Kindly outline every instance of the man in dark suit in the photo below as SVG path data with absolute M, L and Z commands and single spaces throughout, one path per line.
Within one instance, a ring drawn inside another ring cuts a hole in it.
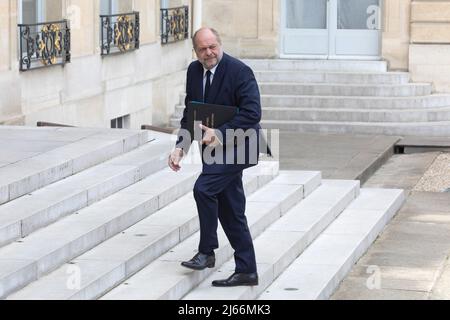
M 203 126 L 202 152 L 203 169 L 194 186 L 194 193 L 200 221 L 200 241 L 197 254 L 189 261 L 182 262 L 182 266 L 196 270 L 215 267 L 215 257 L 214 250 L 218 248 L 217 229 L 219 220 L 228 239 L 235 252 L 234 256 L 236 265 L 235 272 L 227 279 L 213 281 L 212 285 L 223 287 L 245 285 L 258 285 L 258 278 L 254 248 L 245 213 L 246 200 L 242 180 L 243 170 L 257 164 L 259 151 L 258 138 L 260 128 L 261 110 L 259 89 L 252 70 L 243 63 L 223 52 L 220 36 L 213 28 L 202 28 L 194 34 L 193 43 L 198 60 L 191 63 L 187 71 L 186 98 L 186 107 L 190 101 L 203 101 L 207 103 L 238 107 L 238 112 L 232 120 L 215 129 Z M 183 137 L 180 132 L 176 147 L 169 157 L 169 166 L 175 171 L 180 170 L 180 161 L 189 148 L 191 140 Z M 205 151 L 211 152 L 211 147 L 218 160 L 212 163 L 205 161 Z M 185 108 L 180 131 L 187 128 L 187 112 Z M 237 138 L 233 134 L 236 130 L 247 133 L 243 139 Z M 231 153 L 231 157 L 226 156 Z

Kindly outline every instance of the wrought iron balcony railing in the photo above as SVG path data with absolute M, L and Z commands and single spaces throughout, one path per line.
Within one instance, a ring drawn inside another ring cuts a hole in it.
M 33 24 L 18 24 L 19 32 L 20 62 L 19 71 L 25 71 L 56 65 L 64 65 L 70 62 L 71 57 L 70 48 L 70 30 L 68 20 L 49 22 Z
M 108 15 L 100 15 L 101 23 L 101 55 L 107 55 L 126 52 L 135 50 L 139 48 L 140 24 L 139 12 L 133 12 L 131 13 Z
M 182 40 L 188 39 L 189 35 L 189 7 L 187 6 L 173 8 L 161 9 L 161 43 L 164 44 L 170 43 Z

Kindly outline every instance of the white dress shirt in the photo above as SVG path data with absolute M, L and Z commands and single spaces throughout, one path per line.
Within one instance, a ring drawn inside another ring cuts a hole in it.
M 210 84 L 212 84 L 214 76 L 215 73 L 218 66 L 217 64 L 214 68 L 210 69 L 211 73 L 210 80 Z M 203 79 L 203 93 L 205 90 L 207 76 L 206 73 L 208 70 L 204 68 Z

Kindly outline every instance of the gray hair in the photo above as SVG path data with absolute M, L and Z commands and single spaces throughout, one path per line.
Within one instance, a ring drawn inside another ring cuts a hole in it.
M 194 34 L 192 38 L 192 43 L 194 48 L 196 48 L 196 38 L 198 33 L 202 30 L 209 30 L 214 34 L 216 38 L 218 43 L 221 45 L 222 45 L 221 37 L 220 36 L 218 32 L 218 31 L 213 28 L 205 27 L 201 27 L 203 28 L 198 29 Z

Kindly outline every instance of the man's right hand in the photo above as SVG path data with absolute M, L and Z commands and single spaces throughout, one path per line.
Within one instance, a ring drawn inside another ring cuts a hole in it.
M 168 160 L 168 164 L 171 169 L 176 172 L 178 172 L 181 168 L 180 164 L 181 160 L 183 157 L 183 150 L 180 148 L 176 148 L 169 156 Z

